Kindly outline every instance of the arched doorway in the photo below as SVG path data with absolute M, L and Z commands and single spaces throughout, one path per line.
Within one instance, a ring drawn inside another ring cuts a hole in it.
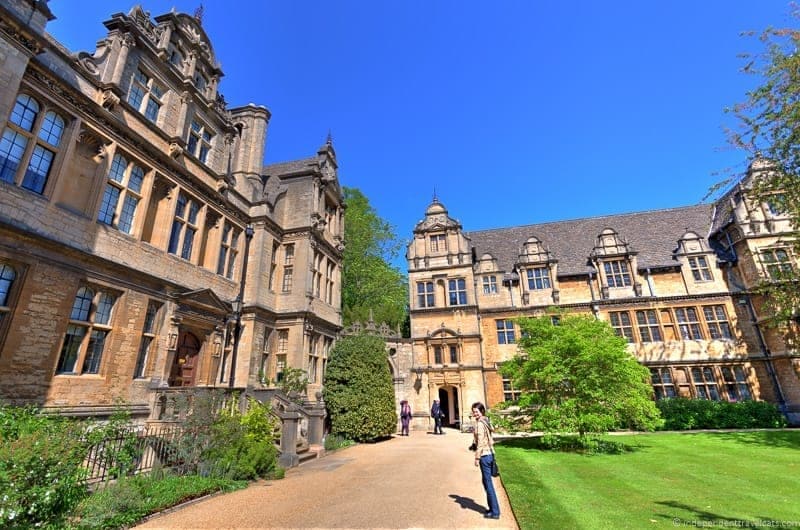
M 445 413 L 445 417 L 443 420 L 443 426 L 450 427 L 460 428 L 460 416 L 459 409 L 458 388 L 451 386 L 444 387 L 440 387 L 438 392 L 441 410 Z
M 174 362 L 170 372 L 170 377 L 168 382 L 169 386 L 194 386 L 197 373 L 200 342 L 195 335 L 187 331 L 181 331 L 179 338 Z

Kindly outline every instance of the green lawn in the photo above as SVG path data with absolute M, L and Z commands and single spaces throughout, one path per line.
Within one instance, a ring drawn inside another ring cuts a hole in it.
M 800 527 L 800 431 L 747 431 L 724 433 L 659 433 L 614 437 L 614 441 L 623 441 L 632 451 L 616 455 L 587 455 L 534 449 L 531 439 L 506 440 L 496 446 L 502 481 L 521 529 L 559 528 L 579 529 L 656 528 L 736 528 L 760 522 L 766 527 L 782 527 Z

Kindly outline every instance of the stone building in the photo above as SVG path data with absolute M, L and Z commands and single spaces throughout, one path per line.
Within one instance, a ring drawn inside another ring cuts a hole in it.
M 794 423 L 800 421 L 800 356 L 785 331 L 764 326 L 768 317 L 751 289 L 778 269 L 797 265 L 785 241 L 792 228 L 784 214 L 767 204 L 755 204 L 745 193 L 752 174 L 714 205 L 703 205 L 469 232 L 435 198 L 414 230 L 407 252 L 410 294 L 412 367 L 406 392 L 415 411 L 429 411 L 433 399 L 439 399 L 447 415 L 446 423 L 456 427 L 469 421 L 471 402 L 482 401 L 490 406 L 517 397 L 518 391 L 496 369 L 517 353 L 517 317 L 554 315 L 562 311 L 589 314 L 608 322 L 630 343 L 629 350 L 650 370 L 655 397 L 679 396 L 728 400 L 761 399 L 777 403 Z M 417 429 L 429 428 L 430 419 L 420 414 L 414 423 Z
M 312 400 L 320 388 L 327 355 L 341 327 L 340 307 L 343 212 L 335 152 L 330 139 L 308 158 L 263 167 L 270 112 L 263 105 L 228 106 L 219 89 L 223 73 L 199 18 L 174 12 L 152 17 L 138 6 L 126 14 L 114 14 L 104 23 L 108 31 L 93 53 L 69 51 L 44 30 L 52 16 L 46 1 L 10 0 L 0 3 L 0 227 L 0 400 L 16 403 L 33 403 L 77 415 L 104 414 L 121 403 L 140 418 L 162 416 L 171 392 L 188 387 L 263 388 L 274 386 L 288 366 L 306 371 Z

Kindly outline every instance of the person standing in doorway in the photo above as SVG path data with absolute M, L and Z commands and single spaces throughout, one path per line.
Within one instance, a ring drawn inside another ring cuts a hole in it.
M 412 416 L 412 411 L 410 406 L 407 400 L 402 400 L 400 403 L 401 433 L 402 436 L 409 436 L 409 426 L 410 420 Z
M 444 416 L 444 413 L 441 409 L 440 404 L 438 399 L 434 399 L 431 411 L 431 416 L 434 420 L 434 434 L 444 434 L 442 430 L 442 420 Z
M 480 468 L 483 486 L 487 497 L 488 511 L 484 514 L 484 518 L 499 519 L 500 515 L 499 505 L 493 483 L 493 478 L 491 472 L 494 457 L 493 446 L 492 429 L 489 420 L 485 416 L 485 408 L 482 403 L 477 402 L 472 405 L 472 414 L 475 421 L 474 431 L 474 443 L 475 447 L 474 458 L 474 465 Z

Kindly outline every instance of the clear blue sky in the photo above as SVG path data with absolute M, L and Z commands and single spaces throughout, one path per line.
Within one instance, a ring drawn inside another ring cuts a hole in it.
M 225 74 L 220 88 L 232 107 L 251 102 L 266 105 L 272 112 L 266 159 L 268 163 L 311 156 L 332 130 L 343 185 L 360 188 L 402 239 L 408 239 L 435 192 L 466 230 L 471 230 L 696 204 L 727 167 L 740 169 L 745 155 L 728 147 L 722 126 L 733 123 L 722 109 L 741 100 L 757 80 L 738 72 L 744 62 L 736 55 L 760 49 L 755 39 L 741 37 L 740 32 L 790 24 L 788 2 L 772 0 L 571 1 L 549 0 L 403 0 L 397 1 L 205 0 L 203 23 Z M 57 18 L 47 28 L 72 51 L 94 50 L 94 43 L 106 33 L 102 23 L 113 12 L 127 12 L 134 3 L 116 0 L 51 0 L 49 6 Z M 154 16 L 173 8 L 193 14 L 201 0 L 147 0 L 141 5 Z

